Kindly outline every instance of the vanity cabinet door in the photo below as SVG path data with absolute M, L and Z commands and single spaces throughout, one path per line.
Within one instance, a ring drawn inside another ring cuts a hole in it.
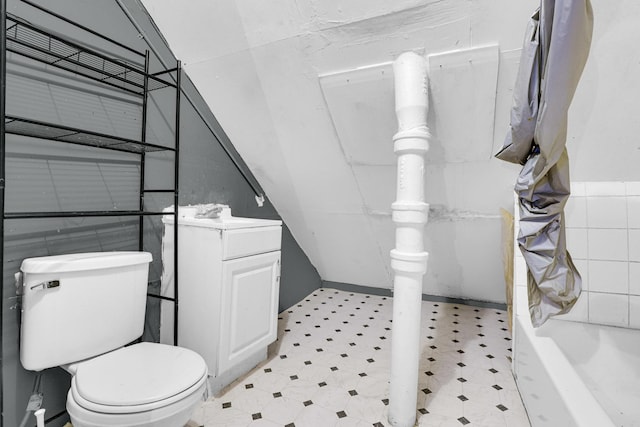
M 266 347 L 276 339 L 277 333 L 277 318 L 280 272 L 280 250 L 263 254 L 226 261 L 222 262 L 222 289 L 221 300 L 220 351 L 218 362 L 218 375 L 222 374 Z

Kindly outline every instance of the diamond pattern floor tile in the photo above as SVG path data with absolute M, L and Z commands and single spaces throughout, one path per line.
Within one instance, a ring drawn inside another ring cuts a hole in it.
M 383 427 L 388 425 L 392 298 L 347 292 L 325 288 L 315 291 L 302 301 L 279 315 L 277 341 L 270 348 L 268 360 L 225 390 L 222 394 L 203 403 L 194 414 L 188 426 L 220 427 L 225 426 L 284 426 L 289 427 L 368 426 Z M 421 351 L 417 416 L 419 426 L 455 426 L 530 427 L 510 369 L 511 339 L 506 326 L 506 312 L 494 309 L 425 301 L 422 305 L 421 336 Z

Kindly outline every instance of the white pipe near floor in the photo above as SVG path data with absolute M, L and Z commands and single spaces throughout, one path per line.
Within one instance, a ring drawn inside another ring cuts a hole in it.
M 428 254 L 424 250 L 424 227 L 427 221 L 428 205 L 424 200 L 424 156 L 428 149 L 429 132 L 427 126 L 427 113 L 428 107 L 426 62 L 424 58 L 411 52 L 401 54 L 393 64 L 394 74 L 396 112 L 399 130 L 394 136 L 394 151 L 397 156 L 397 199 L 392 205 L 392 219 L 396 224 L 396 248 L 391 251 L 391 266 L 395 273 L 394 288 L 389 417 L 390 424 L 397 427 L 409 427 L 415 425 L 418 384 L 422 279 L 426 272 Z

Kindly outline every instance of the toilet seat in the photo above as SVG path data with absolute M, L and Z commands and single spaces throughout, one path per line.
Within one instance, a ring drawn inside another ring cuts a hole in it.
M 70 389 L 67 397 L 66 408 L 74 427 L 173 427 L 186 425 L 189 420 L 191 415 L 199 402 L 201 402 L 206 389 L 206 383 L 204 383 L 190 395 L 179 401 L 147 411 L 123 413 L 105 413 L 88 410 L 76 402 Z
M 139 343 L 102 355 L 79 364 L 73 378 L 69 395 L 77 404 L 86 410 L 106 414 L 119 414 L 143 412 L 167 406 L 186 398 L 203 387 L 207 379 L 207 367 L 201 356 L 188 349 L 153 343 Z

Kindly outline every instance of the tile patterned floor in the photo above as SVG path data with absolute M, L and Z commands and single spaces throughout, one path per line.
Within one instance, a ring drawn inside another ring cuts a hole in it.
M 299 304 L 282 313 L 279 318 L 278 341 L 271 347 L 269 359 L 249 374 L 229 387 L 223 394 L 203 403 L 194 415 L 189 425 L 210 427 L 271 426 L 302 427 L 355 426 L 388 426 L 387 416 L 388 412 L 392 298 L 339 291 L 325 288 L 314 292 Z M 445 303 L 422 302 L 422 345 L 420 368 L 417 426 L 437 426 L 530 427 L 510 369 L 511 341 L 507 330 L 506 311 Z

